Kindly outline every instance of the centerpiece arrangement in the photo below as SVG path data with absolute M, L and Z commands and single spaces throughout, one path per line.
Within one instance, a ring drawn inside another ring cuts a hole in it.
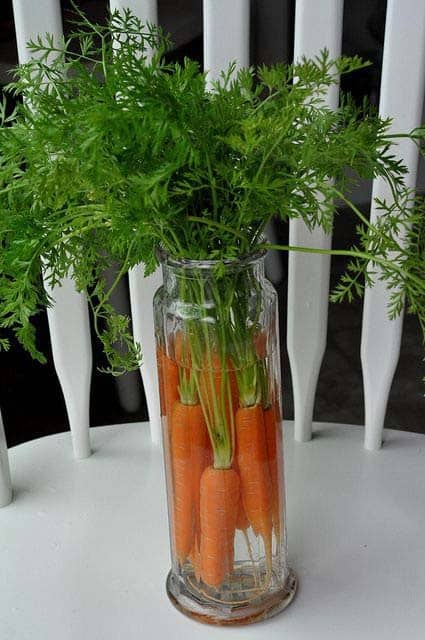
M 425 237 L 424 204 L 402 182 L 407 169 L 395 155 L 389 120 L 382 120 L 367 103 L 359 107 L 345 96 L 335 112 L 323 106 L 323 94 L 342 75 L 366 66 L 358 57 L 330 59 L 325 51 L 314 60 L 237 71 L 232 64 L 210 90 L 196 62 L 170 63 L 165 56 L 170 44 L 159 28 L 142 24 L 130 11 L 112 14 L 106 27 L 91 23 L 80 13 L 72 36 L 58 44 L 48 36 L 30 44 L 36 58 L 18 68 L 8 90 L 23 100 L 10 115 L 4 102 L 1 112 L 0 145 L 0 327 L 9 328 L 33 357 L 44 362 L 30 319 L 49 303 L 40 273 L 53 286 L 71 272 L 78 289 L 87 292 L 94 326 L 114 375 L 139 366 L 142 346 L 134 344 L 128 318 L 117 313 L 109 301 L 113 290 L 130 268 L 142 262 L 148 275 L 162 262 L 164 284 L 155 296 L 154 309 L 173 564 L 166 586 L 172 602 L 187 614 L 218 624 L 242 623 L 267 617 L 287 606 L 294 594 L 297 580 L 287 564 L 285 528 L 280 391 L 280 373 L 276 294 L 264 275 L 264 257 L 269 246 L 263 234 L 272 215 L 282 219 L 301 218 L 310 227 L 332 228 L 335 198 L 344 201 L 358 221 L 356 246 L 334 251 L 350 258 L 346 273 L 331 297 L 335 301 L 353 298 L 376 278 L 385 280 L 391 290 L 390 315 L 401 313 L 405 299 L 425 330 Z M 372 224 L 346 195 L 359 178 L 383 177 L 392 188 L 392 203 L 379 202 L 383 215 Z M 105 281 L 105 270 L 113 265 L 117 272 L 112 286 Z M 405 134 L 419 144 L 425 132 L 421 129 Z M 306 251 L 304 247 L 272 246 L 283 250 Z M 1 338 L 0 347 L 8 348 L 7 338 Z

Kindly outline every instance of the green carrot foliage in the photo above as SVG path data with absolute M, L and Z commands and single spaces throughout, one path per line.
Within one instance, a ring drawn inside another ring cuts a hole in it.
M 41 272 L 51 286 L 72 272 L 78 290 L 87 292 L 95 323 L 113 374 L 137 367 L 141 356 L 140 347 L 133 344 L 128 319 L 116 313 L 109 301 L 113 289 L 127 270 L 143 261 L 147 274 L 157 266 L 156 249 L 161 246 L 173 258 L 217 260 L 219 265 L 265 246 L 263 233 L 271 217 L 300 218 L 312 229 L 319 226 L 328 231 L 332 230 L 336 198 L 343 198 L 358 219 L 356 247 L 336 251 L 351 259 L 345 275 L 332 295 L 333 301 L 351 300 L 376 278 L 383 279 L 391 290 L 390 316 L 401 313 L 406 298 L 408 309 L 417 315 L 425 334 L 425 204 L 405 186 L 406 168 L 396 155 L 388 119 L 381 119 L 367 103 L 357 107 L 347 95 L 341 98 L 339 109 L 332 111 L 323 104 L 323 95 L 341 76 L 366 66 L 357 56 L 331 60 L 325 50 L 315 60 L 304 59 L 298 64 L 236 70 L 233 64 L 211 88 L 196 62 L 186 59 L 183 64 L 167 62 L 164 55 L 171 45 L 160 29 L 143 23 L 127 10 L 122 14 L 112 13 L 106 27 L 91 23 L 79 12 L 71 36 L 58 42 L 51 36 L 39 37 L 29 45 L 35 59 L 17 68 L 8 91 L 20 100 L 13 114 L 7 117 L 5 102 L 0 109 L 0 327 L 10 328 L 33 357 L 43 360 L 30 319 L 51 301 L 44 290 Z M 393 200 L 379 203 L 384 215 L 374 223 L 365 218 L 346 195 L 359 179 L 381 176 L 390 184 Z M 118 265 L 117 277 L 111 288 L 106 285 L 104 271 L 111 265 Z M 405 135 L 420 146 L 425 130 L 421 128 Z M 0 338 L 0 348 L 8 349 L 8 339 Z

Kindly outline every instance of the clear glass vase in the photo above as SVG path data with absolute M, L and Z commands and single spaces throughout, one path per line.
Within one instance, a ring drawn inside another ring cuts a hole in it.
M 154 309 L 170 531 L 172 567 L 167 580 L 167 592 L 174 605 L 185 614 L 211 624 L 243 624 L 270 617 L 285 608 L 293 598 L 296 588 L 296 577 L 287 564 L 281 411 L 281 393 L 276 291 L 264 276 L 264 253 L 222 264 L 212 261 L 174 261 L 162 254 L 164 283 L 155 296 Z

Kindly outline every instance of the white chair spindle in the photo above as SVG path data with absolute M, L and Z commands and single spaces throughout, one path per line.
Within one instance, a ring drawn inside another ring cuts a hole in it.
M 3 424 L 2 416 L 0 411 L 0 507 L 3 507 L 9 504 L 12 500 L 12 489 L 10 471 L 7 448 L 7 444 Z
M 237 68 L 249 67 L 249 40 L 250 6 L 249 0 L 234 0 L 230 3 L 226 0 L 203 0 L 204 44 L 204 68 L 208 73 L 209 82 L 218 80 L 222 71 L 226 71 L 230 62 L 236 62 Z
M 388 0 L 384 48 L 379 114 L 392 117 L 391 131 L 395 133 L 413 129 L 421 123 L 425 84 L 425 3 L 421 0 Z M 365 404 L 365 449 L 376 450 L 381 447 L 384 422 L 390 388 L 399 357 L 403 320 L 401 316 L 394 320 L 389 320 L 387 312 L 389 294 L 383 282 L 378 282 L 366 291 L 364 304 L 361 349 Z M 397 154 L 410 170 L 406 182 L 410 188 L 415 188 L 418 159 L 418 150 L 412 141 L 401 139 L 398 144 Z M 391 205 L 391 193 L 382 179 L 376 179 L 373 184 L 371 220 L 376 220 L 381 214 L 374 205 L 374 198 L 386 199 Z
M 145 23 L 158 24 L 158 15 L 157 0 L 110 0 L 109 5 L 111 11 L 118 11 L 122 12 L 123 10 L 128 9 L 141 20 Z
M 299 441 L 307 441 L 311 439 L 313 410 L 318 377 L 326 345 L 330 260 L 329 256 L 290 252 L 289 256 L 288 269 L 288 303 L 287 346 L 291 369 L 294 401 L 295 423 L 295 438 Z M 313 0 L 296 0 L 294 58 L 295 62 L 303 56 L 313 57 L 326 47 L 329 51 L 331 58 L 339 57 L 341 50 L 343 7 L 343 0 L 324 0 L 320 3 Z M 331 246 L 332 236 L 318 229 L 311 232 L 301 220 L 291 220 L 290 225 L 289 244 L 297 246 L 307 246 L 326 249 Z M 336 108 L 338 104 L 338 86 L 332 86 L 324 100 L 328 107 Z
M 157 373 L 155 340 L 152 303 L 154 294 L 162 283 L 162 274 L 159 268 L 151 276 L 144 278 L 144 265 L 139 265 L 129 271 L 129 287 L 133 333 L 135 341 L 142 345 L 143 360 L 140 371 L 143 382 L 148 411 L 151 437 L 153 443 L 157 444 L 161 443 L 161 420 L 159 400 L 159 387 Z M 130 9 L 144 23 L 158 24 L 158 12 L 156 0 L 110 0 L 110 11 L 116 10 L 121 12 L 126 9 Z
M 87 319 L 88 315 L 87 301 L 85 295 L 77 292 L 72 281 L 66 277 L 61 286 L 56 286 L 52 292 L 46 284 L 46 289 L 57 302 L 54 308 L 48 310 L 48 316 L 52 349 L 56 372 L 63 392 L 71 430 L 75 457 L 80 458 L 88 457 L 91 453 L 89 439 L 89 399 L 92 362 L 90 331 Z M 62 35 L 62 20 L 59 0 L 42 0 L 34 4 L 31 0 L 13 0 L 13 5 L 19 62 L 23 63 L 29 60 L 32 54 L 26 45 L 29 40 L 34 39 L 39 35 L 51 34 L 59 39 Z M 72 337 L 73 342 L 68 341 Z
M 287 345 L 293 382 L 295 413 L 295 439 L 305 442 L 311 438 L 313 410 L 317 382 L 326 342 L 330 257 L 295 253 L 289 253 Z M 73 280 L 68 278 L 52 290 L 46 289 L 56 302 L 55 308 L 47 310 L 55 368 L 64 394 L 76 457 L 83 458 L 90 455 L 89 428 L 89 402 L 92 362 L 90 332 L 86 297 L 76 292 Z M 394 117 L 392 131 L 405 131 L 420 125 L 425 81 L 425 5 L 423 0 L 388 0 L 380 106 L 381 115 Z M 402 326 L 402 318 L 389 322 L 387 315 L 388 292 L 379 281 L 365 295 L 361 350 L 365 397 L 365 448 L 377 449 L 381 446 L 383 426 L 389 392 L 399 354 Z M 249 65 L 250 0 L 203 0 L 204 38 L 204 66 L 210 82 L 218 79 L 231 61 L 235 61 L 238 68 Z M 130 297 L 134 336 L 142 344 L 144 360 L 141 369 L 149 412 L 152 441 L 160 442 L 160 417 L 152 305 L 153 295 L 162 282 L 160 269 L 146 279 L 141 265 L 129 272 Z M 296 0 L 294 59 L 315 56 L 326 46 L 332 58 L 341 54 L 343 0 Z M 62 20 L 59 0 L 13 0 L 13 5 L 19 61 L 24 62 L 31 58 L 26 43 L 39 34 L 51 33 L 59 38 L 62 34 Z M 290 245 L 330 248 L 332 236 L 319 230 L 310 232 L 301 220 L 290 222 Z M 146 22 L 156 24 L 158 20 L 157 0 L 110 0 L 111 11 L 129 9 Z M 3 426 L 0 419 L 0 506 L 10 500 L 10 480 Z M 408 186 L 415 186 L 418 156 L 416 147 L 410 141 L 400 140 L 398 151 L 409 169 Z M 375 180 L 372 197 L 389 198 L 389 192 L 382 180 Z M 335 108 L 338 102 L 338 86 L 333 86 L 324 99 L 328 107 Z M 372 205 L 371 219 L 381 215 Z
M 162 272 L 160 268 L 148 277 L 144 277 L 144 268 L 142 264 L 129 271 L 129 280 L 132 322 L 134 339 L 141 344 L 142 348 L 143 359 L 140 371 L 143 381 L 148 411 L 151 436 L 152 442 L 158 445 L 161 441 L 161 419 L 159 399 L 159 387 L 157 371 L 153 311 L 153 298 L 156 291 L 162 284 Z
M 20 64 L 27 62 L 33 54 L 28 50 L 27 45 L 28 41 L 35 38 L 39 35 L 43 36 L 47 33 L 51 34 L 60 38 L 63 33 L 61 8 L 59 0 L 40 0 L 35 3 L 31 0 L 13 0 L 13 8 L 16 36 L 18 55 L 18 59 Z
M 45 281 L 45 289 L 55 302 L 54 306 L 47 309 L 47 314 L 54 364 L 64 396 L 68 418 L 72 434 L 74 454 L 77 459 L 87 458 L 91 453 L 89 429 L 90 392 L 92 368 L 92 350 L 88 309 L 87 301 L 84 295 L 77 292 L 72 278 L 68 277 L 62 280 L 61 286 L 55 286 L 52 290 Z

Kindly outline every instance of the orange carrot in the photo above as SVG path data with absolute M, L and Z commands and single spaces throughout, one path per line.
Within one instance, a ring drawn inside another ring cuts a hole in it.
M 162 347 L 159 344 L 156 349 L 157 368 L 159 388 L 160 404 L 160 408 L 161 416 L 164 416 L 166 414 L 165 407 L 164 378 L 163 375 L 163 366 L 164 352 Z
M 280 531 L 280 494 L 279 467 L 281 442 L 280 433 L 280 422 L 278 418 L 279 411 L 277 405 L 273 404 L 264 410 L 264 423 L 270 472 L 272 492 L 272 520 L 276 535 L 279 539 Z
M 242 494 L 240 494 L 236 523 L 236 527 L 238 530 L 245 531 L 251 525 L 246 514 L 245 509 L 243 503 Z M 233 462 L 232 467 L 240 477 L 238 462 L 238 444 L 236 439 L 235 446 L 235 450 Z
M 170 415 L 173 405 L 179 398 L 178 386 L 179 384 L 179 372 L 177 363 L 164 353 L 162 360 L 162 369 L 164 392 L 165 415 Z
M 234 538 L 236 523 L 237 510 L 240 492 L 240 481 L 236 472 L 232 469 L 217 469 L 211 466 L 204 470 L 201 480 L 200 505 L 201 515 L 201 538 L 200 545 L 201 577 L 204 583 L 212 587 L 217 587 L 233 572 L 234 554 Z
M 252 406 L 239 408 L 236 414 L 237 458 L 241 482 L 241 493 L 246 514 L 256 535 L 261 535 L 264 542 L 268 569 L 271 569 L 272 505 L 272 491 L 268 460 L 262 407 L 258 404 Z
M 242 531 L 244 531 L 248 528 L 250 524 L 245 511 L 242 498 L 239 499 L 237 518 L 236 519 L 236 528 Z
M 179 563 L 183 564 L 190 552 L 194 541 L 194 514 L 192 472 L 191 439 L 192 423 L 199 420 L 199 405 L 186 405 L 176 400 L 173 405 L 170 417 L 170 447 L 173 481 L 173 527 L 175 550 Z
M 211 447 L 205 420 L 200 404 L 193 405 L 191 418 L 189 426 L 190 430 L 191 458 L 192 492 L 192 496 L 194 508 L 195 526 L 195 532 L 199 535 L 200 529 L 200 483 L 202 474 L 204 470 L 210 462 L 211 456 Z

